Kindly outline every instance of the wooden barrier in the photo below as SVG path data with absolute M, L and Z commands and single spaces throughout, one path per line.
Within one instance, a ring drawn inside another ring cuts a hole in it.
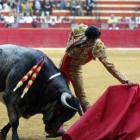
M 5 44 L 14 44 L 27 47 L 38 47 L 51 48 L 49 47 L 56 48 L 65 48 L 67 43 L 68 38 L 70 31 L 71 30 L 66 28 L 56 29 L 38 29 L 40 28 L 34 29 L 21 29 L 1 28 L 0 31 L 0 45 Z M 111 47 L 132 48 L 140 48 L 140 41 L 139 37 L 140 33 L 140 30 L 133 30 L 125 29 L 123 30 L 101 30 L 101 37 L 100 37 L 107 47 Z

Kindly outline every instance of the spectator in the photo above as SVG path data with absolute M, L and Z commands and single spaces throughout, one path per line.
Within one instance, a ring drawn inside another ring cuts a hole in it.
M 43 22 L 39 14 L 38 16 L 37 14 L 36 19 L 37 23 L 42 23 Z
M 25 4 L 28 0 L 19 0 L 21 4 L 21 5 Z
M 35 29 L 36 28 L 38 23 L 36 19 L 36 17 L 33 17 L 32 25 Z
M 0 6 L 0 12 L 3 8 L 3 7 L 1 3 Z
M 17 20 L 19 16 L 19 13 L 16 12 L 16 10 L 13 10 L 13 14 L 15 23 L 19 22 Z
M 115 16 L 115 14 L 111 14 L 110 18 L 108 19 L 108 23 L 112 23 L 110 24 L 114 23 L 118 23 L 118 20 Z
M 14 9 L 15 12 L 17 13 L 21 13 L 22 11 L 22 7 L 20 2 L 18 1 L 15 6 Z
M 46 23 L 48 23 L 53 26 L 54 24 L 55 26 L 55 23 L 50 16 L 51 15 L 46 15 L 44 21 Z
M 26 1 L 25 4 L 22 5 L 22 11 L 24 14 L 28 12 L 28 14 L 29 12 L 32 17 L 33 15 L 33 11 L 32 7 L 29 2 L 30 1 Z
M 46 15 L 44 19 L 44 22 L 47 23 L 51 23 L 52 21 L 51 17 L 49 16 L 51 15 Z
M 15 22 L 13 14 L 10 12 L 9 12 L 7 17 L 5 17 L 5 27 L 11 27 L 11 24 Z
M 57 0 L 52 0 L 52 2 L 55 6 L 57 9 L 57 4 L 58 4 Z
M 66 15 L 65 16 L 62 20 L 63 23 L 71 23 L 71 22 L 70 18 Z
M 3 8 L 4 3 L 3 0 L 0 0 L 0 13 Z
M 3 0 L 0 0 L 0 4 L 3 8 L 4 3 Z
M 84 16 L 83 11 L 83 2 L 80 0 L 76 0 L 76 7 L 75 8 L 77 16 Z
M 72 17 L 74 15 L 75 17 L 76 13 L 76 9 L 75 9 L 77 5 L 76 2 L 76 0 L 71 0 L 70 3 L 70 8 L 69 6 L 70 10 L 70 13 Z
M 140 4 L 138 5 L 137 5 L 135 10 L 136 12 L 140 11 Z
M 128 24 L 129 22 L 125 17 L 124 15 L 118 22 L 119 23 L 124 24 Z
M 9 12 L 11 9 L 9 5 L 7 4 L 9 3 L 4 3 L 3 6 L 3 10 Z
M 50 14 L 51 16 L 52 12 L 52 2 L 49 0 L 44 0 L 42 4 L 42 8 L 45 13 L 45 15 Z
M 66 0 L 61 0 L 60 3 L 60 10 L 65 10 L 67 5 L 67 4 Z
M 62 22 L 60 16 L 58 15 L 55 19 L 55 23 L 61 23 Z
M 14 8 L 15 8 L 16 4 L 16 0 L 7 0 L 7 3 L 9 7 Z
M 140 19 L 137 20 L 139 25 L 138 26 L 140 25 Z
M 33 3 L 33 10 L 35 15 L 39 15 L 38 14 L 40 15 L 42 9 L 41 8 L 41 1 L 39 0 L 34 0 Z
M 129 22 L 129 27 L 130 29 L 134 29 L 138 27 L 138 21 L 136 17 L 134 16 L 136 15 L 134 15 L 130 17 Z
M 108 29 L 113 30 L 119 30 L 119 27 L 117 27 L 115 21 L 113 24 L 112 22 L 112 26 Z
M 86 14 L 88 17 L 89 13 L 92 17 L 92 13 L 93 7 L 96 3 L 92 0 L 86 0 Z
M 0 23 L 4 23 L 5 22 L 4 15 L 0 13 Z
M 25 18 L 23 13 L 19 13 L 19 16 L 17 18 L 17 23 L 25 23 Z
M 25 18 L 24 17 L 25 23 L 32 23 L 33 21 L 33 20 L 32 16 L 29 15 L 31 14 L 27 12 Z

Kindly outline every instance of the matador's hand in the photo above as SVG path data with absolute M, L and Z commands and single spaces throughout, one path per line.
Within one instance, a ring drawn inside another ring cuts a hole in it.
M 124 82 L 130 86 L 134 85 L 133 84 L 130 80 L 128 80 Z

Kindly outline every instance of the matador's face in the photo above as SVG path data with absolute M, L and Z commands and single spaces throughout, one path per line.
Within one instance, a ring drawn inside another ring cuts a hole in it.
M 88 39 L 87 37 L 86 41 L 88 46 L 93 46 L 95 43 L 97 39 Z

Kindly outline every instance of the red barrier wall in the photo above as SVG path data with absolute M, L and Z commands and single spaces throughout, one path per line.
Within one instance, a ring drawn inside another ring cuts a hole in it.
M 101 33 L 101 38 L 103 42 L 104 42 L 107 47 L 114 47 L 129 48 L 140 48 L 140 30 L 129 30 L 125 29 L 127 30 L 102 30 Z
M 7 29 L 4 28 L 0 29 L 0 45 L 5 44 L 14 44 L 27 47 L 41 47 L 50 48 L 50 47 L 54 48 L 65 47 L 67 43 L 68 38 L 70 31 L 70 29 L 11 29 L 9 28 Z M 140 34 L 140 30 L 101 30 L 102 34 L 101 35 L 102 42 L 103 41 L 107 47 L 113 47 L 132 48 L 140 48 L 140 40 L 139 38 Z

